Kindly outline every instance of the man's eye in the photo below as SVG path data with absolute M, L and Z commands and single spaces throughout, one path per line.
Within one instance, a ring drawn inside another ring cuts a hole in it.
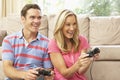
M 37 18 L 40 20 L 41 18 L 41 16 Z

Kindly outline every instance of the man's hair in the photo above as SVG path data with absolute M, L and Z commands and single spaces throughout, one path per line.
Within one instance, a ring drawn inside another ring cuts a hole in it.
M 57 43 L 57 44 L 61 51 L 67 52 L 68 51 L 67 48 L 68 47 L 64 41 L 66 40 L 64 40 L 64 36 L 62 30 L 62 29 L 65 23 L 66 18 L 70 16 L 74 16 L 76 20 L 77 28 L 72 39 L 71 40 L 72 44 L 73 43 L 74 50 L 77 51 L 78 51 L 79 46 L 79 42 L 80 43 L 78 38 L 79 34 L 79 29 L 78 25 L 77 18 L 76 14 L 69 10 L 66 9 L 64 10 L 59 14 L 58 14 L 55 26 L 54 33 L 54 37 Z
M 36 4 L 26 4 L 21 11 L 21 16 L 24 16 L 25 17 L 27 13 L 28 10 L 32 8 L 34 9 L 38 9 L 41 10 L 39 6 Z

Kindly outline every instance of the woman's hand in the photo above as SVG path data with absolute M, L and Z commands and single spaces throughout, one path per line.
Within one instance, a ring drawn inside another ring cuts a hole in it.
M 98 53 L 94 55 L 93 58 L 94 60 L 98 60 L 99 58 L 99 53 Z
M 90 54 L 82 53 L 81 52 L 81 56 L 79 58 L 82 66 L 86 66 L 90 64 L 93 60 L 93 58 L 92 57 L 88 57 L 89 55 Z

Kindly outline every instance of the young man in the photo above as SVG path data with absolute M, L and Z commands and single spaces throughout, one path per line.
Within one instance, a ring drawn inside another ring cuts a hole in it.
M 52 65 L 48 54 L 47 51 L 48 45 L 48 41 L 47 37 L 44 36 L 39 33 L 38 34 L 39 27 L 41 23 L 41 11 L 40 7 L 36 4 L 28 4 L 24 6 L 21 12 L 21 18 L 23 25 L 23 29 L 21 31 L 11 35 L 7 36 L 3 41 L 2 47 L 3 51 L 2 52 L 3 66 L 5 74 L 8 78 L 7 80 L 36 80 L 38 78 L 37 73 L 38 75 L 38 71 L 45 69 L 52 69 Z M 46 75 L 47 79 L 52 80 L 52 76 L 47 76 Z

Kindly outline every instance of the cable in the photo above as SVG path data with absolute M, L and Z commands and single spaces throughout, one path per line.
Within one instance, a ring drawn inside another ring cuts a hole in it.
M 93 80 L 92 71 L 94 60 L 93 60 L 90 67 L 90 74 L 91 80 Z

